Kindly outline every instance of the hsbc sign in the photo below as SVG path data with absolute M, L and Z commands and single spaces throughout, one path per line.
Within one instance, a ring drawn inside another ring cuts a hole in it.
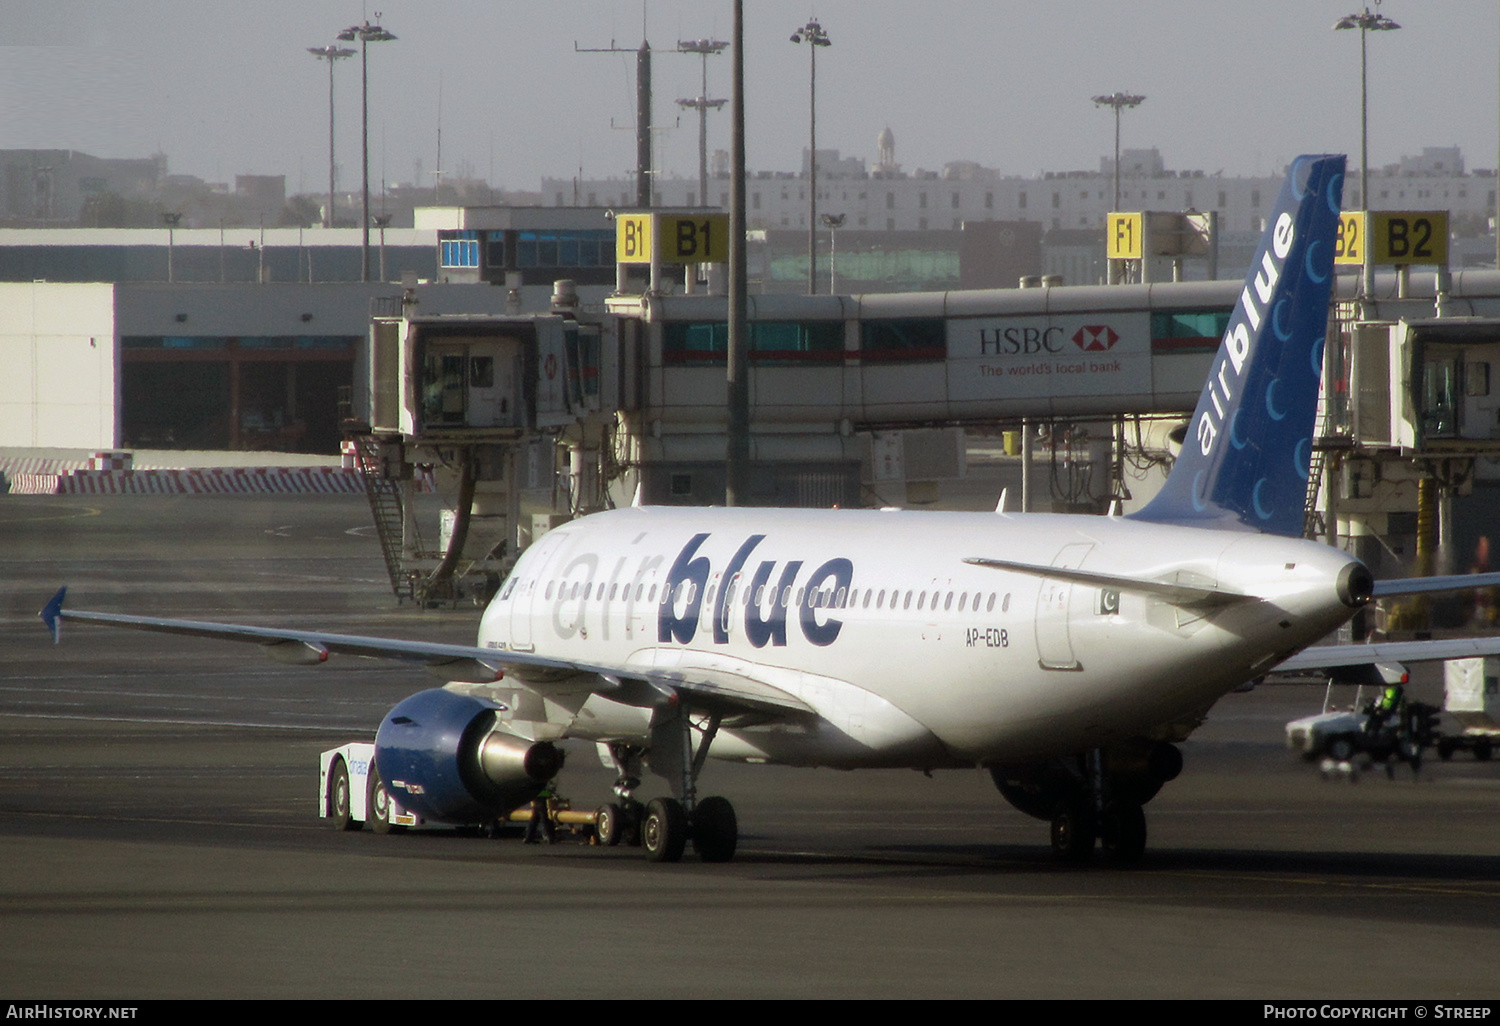
M 1080 327 L 1069 335 L 1065 328 L 1057 326 L 1043 328 L 1031 326 L 993 327 L 979 327 L 978 334 L 980 355 L 1016 355 L 1061 354 L 1067 352 L 1065 339 L 1070 340 L 1077 348 L 1086 352 L 1101 352 L 1111 350 L 1120 339 L 1120 335 L 1108 324 L 1093 324 Z
M 950 318 L 948 322 L 948 378 L 951 401 L 989 401 L 1008 398 L 1041 400 L 1048 404 L 1071 397 L 1116 396 L 1128 406 L 1138 405 L 1135 399 L 1152 395 L 1149 313 L 1113 311 L 1033 317 Z

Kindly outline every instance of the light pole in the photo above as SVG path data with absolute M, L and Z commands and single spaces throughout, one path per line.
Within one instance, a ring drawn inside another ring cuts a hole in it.
M 699 206 L 708 206 L 707 136 L 706 130 L 708 110 L 721 108 L 728 101 L 724 99 L 709 99 L 707 95 L 707 56 L 720 53 L 729 46 L 728 42 L 705 39 L 692 41 L 678 41 L 678 52 L 699 54 L 702 59 L 702 84 L 700 95 L 695 99 L 679 99 L 677 103 L 680 107 L 697 109 L 699 116 L 699 177 L 700 183 Z
M 1360 29 L 1361 46 L 1361 143 L 1360 204 L 1367 213 L 1371 208 L 1368 186 L 1368 104 L 1367 81 L 1367 32 L 1372 31 L 1390 31 L 1399 29 L 1400 25 L 1384 15 L 1372 13 L 1368 6 L 1360 13 L 1343 16 L 1333 26 L 1334 30 Z M 1369 246 L 1365 245 L 1361 279 L 1363 295 L 1368 296 L 1373 293 L 1373 266 L 1371 262 Z M 1378 9 L 1380 0 L 1374 0 Z
M 1116 92 L 1109 95 L 1093 96 L 1093 102 L 1099 106 L 1107 106 L 1113 108 L 1115 119 L 1115 131 L 1113 176 L 1114 182 L 1113 211 L 1118 211 L 1121 199 L 1120 188 L 1121 114 L 1123 109 L 1136 107 L 1147 98 L 1143 95 Z
M 821 215 L 820 219 L 823 225 L 829 229 L 830 235 L 830 295 L 837 295 L 836 258 L 836 231 L 846 223 L 847 214 L 830 214 L 826 213 Z
M 831 41 L 826 32 L 817 21 L 811 20 L 805 26 L 795 31 L 790 38 L 795 45 L 806 41 L 810 47 L 810 140 L 809 173 L 810 177 L 808 231 L 808 249 L 809 267 L 808 290 L 809 296 L 817 293 L 816 241 L 818 220 L 816 211 L 817 195 L 816 112 L 816 55 L 819 47 L 831 46 Z
M 1093 102 L 1098 106 L 1107 106 L 1113 108 L 1115 121 L 1114 157 L 1113 164 L 1113 205 L 1110 210 L 1118 213 L 1121 203 L 1121 177 L 1120 166 L 1121 144 L 1121 113 L 1123 109 L 1136 107 L 1145 100 L 1146 96 L 1116 91 L 1114 94 L 1093 96 Z M 1120 279 L 1120 261 L 1110 261 L 1109 278 L 1111 285 Z
M 169 241 L 167 271 L 169 284 L 175 280 L 174 267 L 174 257 L 175 229 L 180 223 L 182 216 L 182 212 L 171 212 L 165 211 L 161 214 L 164 224 L 168 227 L 169 235 Z
M 394 41 L 397 37 L 385 30 L 382 26 L 365 21 L 361 25 L 353 26 L 339 33 L 336 38 L 342 41 L 359 40 L 362 71 L 362 247 L 361 255 L 362 281 L 367 282 L 371 281 L 370 268 L 369 157 L 367 44 L 371 42 Z M 376 12 L 377 22 L 382 12 Z
M 380 278 L 382 282 L 388 281 L 386 262 L 386 239 L 385 235 L 386 229 L 392 222 L 393 216 L 388 213 L 374 216 L 373 221 L 380 234 Z
M 328 229 L 334 226 L 335 194 L 334 75 L 334 64 L 337 60 L 353 56 L 356 50 L 330 45 L 323 47 L 311 47 L 306 49 L 319 60 L 327 60 L 329 69 L 329 182 L 328 205 L 323 218 L 323 226 Z

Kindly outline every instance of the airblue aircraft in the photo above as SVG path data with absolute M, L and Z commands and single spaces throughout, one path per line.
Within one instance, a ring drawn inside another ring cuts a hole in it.
M 696 793 L 705 758 L 830 767 L 985 768 L 1014 807 L 1050 823 L 1052 846 L 1063 859 L 1083 859 L 1099 845 L 1112 862 L 1137 861 L 1147 845 L 1144 806 L 1182 767 L 1178 747 L 1221 696 L 1271 671 L 1474 654 L 1476 642 L 1311 647 L 1377 596 L 1483 584 L 1500 575 L 1377 582 L 1357 559 L 1301 537 L 1345 162 L 1342 156 L 1303 156 L 1293 163 L 1166 484 L 1141 512 L 1125 517 L 850 510 L 630 508 L 588 516 L 551 531 L 524 553 L 484 614 L 475 647 L 64 610 L 61 591 L 41 614 L 55 634 L 62 619 L 259 643 L 277 658 L 318 662 L 333 652 L 422 662 L 441 669 L 453 682 L 406 698 L 379 725 L 369 782 L 379 795 L 429 822 L 489 823 L 533 798 L 561 765 L 558 740 L 593 740 L 620 774 L 609 815 L 636 824 L 649 858 L 676 862 L 690 842 L 703 860 L 731 859 L 739 834 L 732 804 Z M 633 795 L 645 768 L 666 779 L 671 793 L 642 807 Z

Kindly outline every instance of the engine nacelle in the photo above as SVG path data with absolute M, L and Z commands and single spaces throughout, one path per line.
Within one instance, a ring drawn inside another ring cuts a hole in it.
M 432 822 L 475 823 L 496 818 L 534 799 L 563 765 L 563 752 L 550 742 L 531 742 L 499 730 L 495 708 L 475 698 L 433 688 L 404 699 L 386 715 L 376 735 L 375 762 L 390 795 L 406 809 Z

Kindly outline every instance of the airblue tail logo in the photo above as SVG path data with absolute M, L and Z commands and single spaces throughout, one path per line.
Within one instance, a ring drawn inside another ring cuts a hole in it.
M 1136 517 L 1143 520 L 1248 529 L 1288 536 L 1301 536 L 1333 273 L 1333 248 L 1340 208 L 1345 162 L 1344 156 L 1302 156 L 1294 161 L 1233 313 L 1187 432 L 1181 455 L 1161 492 Z

